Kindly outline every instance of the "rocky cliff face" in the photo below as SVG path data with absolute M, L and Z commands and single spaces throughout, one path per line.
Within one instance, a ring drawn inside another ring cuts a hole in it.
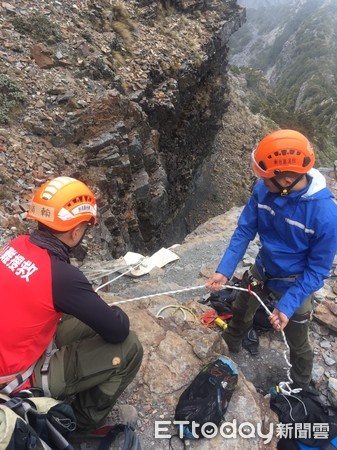
M 1 25 L 3 30 L 0 90 L 5 107 L 0 112 L 0 120 L 3 125 L 0 135 L 2 145 L 0 173 L 3 185 L 0 212 L 3 227 L 20 226 L 32 191 L 46 179 L 62 174 L 78 177 L 97 190 L 101 215 L 102 231 L 108 252 L 115 258 L 128 249 L 151 251 L 163 242 L 170 243 L 186 234 L 185 225 L 179 213 L 192 189 L 195 177 L 204 160 L 213 151 L 213 142 L 221 124 L 222 115 L 228 107 L 227 66 L 228 39 L 244 20 L 244 10 L 231 1 L 119 1 L 89 1 L 39 2 L 33 1 L 17 4 L 1 3 Z M 15 216 L 8 220 L 8 210 Z

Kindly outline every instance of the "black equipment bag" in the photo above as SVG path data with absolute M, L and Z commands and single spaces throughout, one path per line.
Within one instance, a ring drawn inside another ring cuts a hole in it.
M 191 439 L 196 439 L 204 436 L 200 432 L 203 424 L 210 422 L 215 425 L 219 425 L 227 409 L 230 400 L 238 381 L 238 372 L 233 362 L 229 358 L 221 357 L 216 360 L 206 365 L 200 372 L 185 391 L 180 396 L 175 412 L 175 421 L 189 421 L 189 425 L 184 425 L 183 430 L 184 438 Z M 192 433 L 193 429 L 192 423 L 200 425 L 196 430 L 196 434 Z M 204 431 L 207 435 L 207 426 Z
M 319 393 L 312 388 L 303 389 L 298 393 L 289 395 L 285 395 L 281 393 L 271 394 L 270 405 L 271 409 L 276 412 L 282 424 L 289 424 L 290 428 L 295 426 L 295 424 L 301 424 L 310 425 L 307 432 L 300 436 L 293 435 L 291 439 L 281 438 L 278 443 L 277 450 L 304 449 L 322 449 L 331 450 L 337 447 L 337 415 L 330 415 L 328 407 L 322 404 L 319 398 Z M 315 435 L 315 426 L 317 430 L 318 424 L 328 424 L 328 428 L 326 436 L 322 436 L 318 431 Z

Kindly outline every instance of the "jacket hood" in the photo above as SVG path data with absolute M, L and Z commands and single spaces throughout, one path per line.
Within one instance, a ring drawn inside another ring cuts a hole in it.
M 312 199 L 333 198 L 333 194 L 331 192 L 326 186 L 326 180 L 323 174 L 321 174 L 318 170 L 313 168 L 306 174 L 311 178 L 311 182 L 309 187 L 307 191 L 302 195 L 302 198 L 310 200 Z

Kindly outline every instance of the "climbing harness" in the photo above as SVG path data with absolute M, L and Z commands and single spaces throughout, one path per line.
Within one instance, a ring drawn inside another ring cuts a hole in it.
M 30 377 L 33 373 L 36 363 L 35 361 L 27 370 L 22 373 L 18 373 L 16 374 L 3 377 L 0 377 L 0 394 L 10 395 L 15 391 L 19 389 Z M 53 348 L 53 339 L 49 344 L 45 352 L 45 359 L 42 366 L 40 370 L 41 376 L 42 387 L 45 397 L 51 397 L 48 381 L 49 365 L 51 357 L 58 350 Z
M 10 395 L 12 392 L 22 386 L 29 378 L 32 374 L 34 370 L 36 363 L 33 363 L 27 370 L 22 373 L 18 373 L 13 375 L 9 375 L 4 377 L 0 377 L 0 394 Z
M 107 304 L 110 306 L 129 303 L 159 296 L 176 294 L 196 290 L 205 289 L 205 285 L 199 285 L 185 288 L 153 294 L 150 294 L 125 300 L 121 300 Z M 284 352 L 284 357 L 288 367 L 287 372 L 288 381 L 284 382 L 280 382 L 278 386 L 281 392 L 286 395 L 291 395 L 291 393 L 298 393 L 300 389 L 293 389 L 289 386 L 293 383 L 290 373 L 291 365 L 287 355 L 290 350 L 286 338 L 284 331 L 282 329 L 281 333 L 286 349 Z M 6 394 L 8 393 L 8 389 L 12 389 L 11 392 L 23 383 L 23 381 L 27 380 L 33 371 L 35 364 L 22 375 L 17 373 L 18 376 L 12 381 L 0 391 Z M 41 369 L 41 374 L 44 375 L 44 387 L 45 395 L 48 395 L 48 384 L 45 384 L 48 374 L 49 361 L 55 351 L 49 346 L 46 352 L 46 359 Z M 272 314 L 270 310 L 253 290 L 230 285 L 222 285 L 222 289 L 232 289 L 249 292 L 250 294 L 255 296 L 261 305 L 266 311 L 268 315 Z M 171 307 L 174 307 L 185 314 L 184 319 L 186 316 L 185 311 L 191 312 L 189 308 L 177 305 L 167 305 L 158 312 L 158 316 L 163 311 Z M 100 286 L 96 289 L 96 292 L 103 287 L 130 272 L 135 266 L 133 267 L 112 280 Z M 136 266 L 141 265 L 140 261 Z M 23 380 L 22 376 L 25 376 L 25 380 Z M 225 325 L 219 323 L 222 327 Z M 192 311 L 192 317 L 194 314 Z
M 293 393 L 297 393 L 301 391 L 301 388 L 297 388 L 293 389 L 289 386 L 294 383 L 290 374 L 290 370 L 292 366 L 288 358 L 287 354 L 290 350 L 285 334 L 283 330 L 280 330 L 286 348 L 283 353 L 284 354 L 284 358 L 288 367 L 287 370 L 287 375 L 288 381 L 284 382 L 280 382 L 278 386 L 281 392 L 286 395 L 290 395 Z M 255 296 L 262 306 L 266 311 L 269 316 L 273 313 L 269 309 L 261 299 L 254 291 L 243 288 L 236 287 L 232 287 L 232 288 L 243 291 L 248 291 L 250 294 Z M 221 286 L 224 287 L 226 286 Z

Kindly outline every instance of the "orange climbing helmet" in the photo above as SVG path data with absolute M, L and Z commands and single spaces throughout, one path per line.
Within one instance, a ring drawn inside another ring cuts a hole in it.
M 253 170 L 258 176 L 266 178 L 271 178 L 280 173 L 286 171 L 295 172 L 301 174 L 307 173 L 313 166 L 315 162 L 315 157 L 314 150 L 309 141 L 304 135 L 294 130 L 286 129 L 273 132 L 269 134 L 261 140 L 256 149 L 252 152 L 251 159 Z
M 97 213 L 96 201 L 93 193 L 84 183 L 76 179 L 68 177 L 57 177 L 45 183 L 38 189 L 33 198 L 27 214 L 27 218 L 34 219 L 54 230 L 62 232 L 68 231 L 82 222 L 96 223 Z

